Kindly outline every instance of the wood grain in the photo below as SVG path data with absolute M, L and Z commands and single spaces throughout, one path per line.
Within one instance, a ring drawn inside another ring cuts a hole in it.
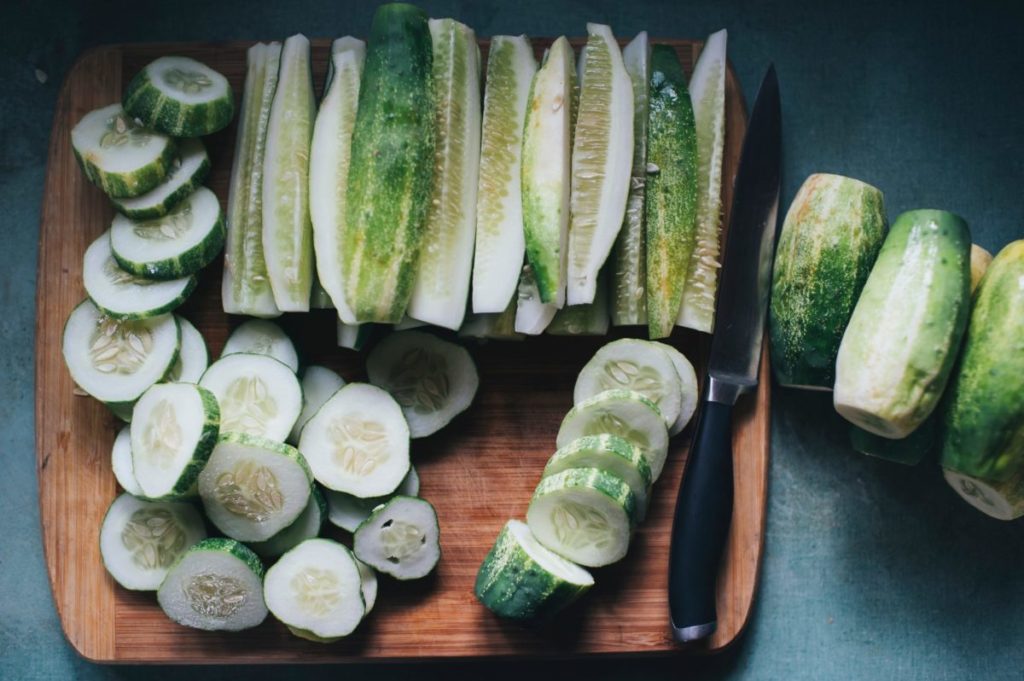
M 596 572 L 597 585 L 587 597 L 548 626 L 524 627 L 499 621 L 475 601 L 472 591 L 476 570 L 505 520 L 522 518 L 565 411 L 571 406 L 572 385 L 582 364 L 607 339 L 543 337 L 516 343 L 491 342 L 470 348 L 480 368 L 481 388 L 474 406 L 439 435 L 413 442 L 412 451 L 422 479 L 422 495 L 435 502 L 441 520 L 443 557 L 435 576 L 411 585 L 382 579 L 377 609 L 351 638 L 328 646 L 297 640 L 271 618 L 256 630 L 238 634 L 214 634 L 185 629 L 164 618 L 151 593 L 133 593 L 118 587 L 103 569 L 98 550 L 98 531 L 105 509 L 117 493 L 108 453 L 120 423 L 93 399 L 77 395 L 60 353 L 62 327 L 69 312 L 84 296 L 80 264 L 86 246 L 108 226 L 113 214 L 108 200 L 78 171 L 69 142 L 70 129 L 86 112 L 119 99 L 127 78 L 152 59 L 167 53 L 195 56 L 226 75 L 240 98 L 247 43 L 110 45 L 86 52 L 68 74 L 59 96 L 50 143 L 38 262 L 36 404 L 38 478 L 46 560 L 57 609 L 69 642 L 85 657 L 96 661 L 186 663 L 237 662 L 310 662 L 429 658 L 606 655 L 718 651 L 733 642 L 745 626 L 753 600 L 762 550 L 769 450 L 769 388 L 767 358 L 762 361 L 760 389 L 740 403 L 734 429 L 736 499 L 732 530 L 719 581 L 719 629 L 709 642 L 683 650 L 672 644 L 667 623 L 667 549 L 672 510 L 689 443 L 689 429 L 673 441 L 666 471 L 657 485 L 647 522 L 637 530 L 629 556 L 619 564 Z M 364 379 L 364 355 L 336 348 L 331 311 L 282 318 L 306 360 L 334 367 L 348 380 Z M 215 357 L 238 319 L 223 314 L 219 302 L 220 264 L 203 273 L 200 286 L 181 312 L 201 328 Z M 745 107 L 733 70 L 728 73 L 724 203 L 727 212 L 745 123 Z M 209 184 L 225 201 L 235 132 L 234 126 L 206 140 L 214 164 Z M 680 329 L 670 340 L 692 358 L 702 375 L 707 353 L 707 337 Z M 319 88 L 323 78 L 329 41 L 314 41 L 315 78 Z M 701 43 L 673 40 L 688 73 Z M 538 55 L 549 40 L 534 40 Z

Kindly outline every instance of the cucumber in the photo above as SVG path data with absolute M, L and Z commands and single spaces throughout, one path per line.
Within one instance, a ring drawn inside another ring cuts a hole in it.
M 992 261 L 976 293 L 959 365 L 949 387 L 943 415 L 944 423 L 941 463 L 945 469 L 994 483 L 1003 483 L 1018 476 L 1024 476 L 1024 348 L 1020 342 L 1024 337 L 1024 240 L 1017 240 L 1004 247 Z
M 803 184 L 790 207 L 780 233 L 774 266 L 769 320 L 773 369 L 780 385 L 830 391 L 835 381 L 835 362 L 844 331 L 884 240 L 887 226 L 882 192 L 858 180 L 837 175 L 813 174 Z
M 317 365 L 310 365 L 305 369 L 301 382 L 304 400 L 303 408 L 288 438 L 290 443 L 297 443 L 303 426 L 335 392 L 345 385 L 345 381 L 335 372 L 329 368 Z
M 111 464 L 112 470 L 118 483 L 123 490 L 132 496 L 141 497 L 143 493 L 134 475 L 130 438 L 130 426 L 124 426 L 118 433 L 114 441 L 111 453 Z
M 401 407 L 412 438 L 426 437 L 438 431 L 471 405 L 479 385 L 479 376 L 471 356 L 464 347 L 421 331 L 405 331 L 390 334 L 373 349 L 367 358 L 367 374 L 371 383 L 389 392 Z
M 375 386 L 363 383 L 349 383 L 334 394 L 306 424 L 300 436 L 299 448 L 305 456 L 317 481 L 329 489 L 364 498 L 391 494 L 409 471 L 409 430 L 399 405 L 387 392 Z
M 520 279 L 516 301 L 516 310 L 514 324 L 514 332 L 530 335 L 539 335 L 549 326 L 558 310 L 556 302 L 544 303 L 541 298 L 532 266 L 525 264 Z
M 477 574 L 474 592 L 482 604 L 498 616 L 514 620 L 526 620 L 550 617 L 576 600 L 593 586 L 594 580 L 588 571 L 552 552 L 537 541 L 526 524 L 518 520 L 509 520 L 501 530 L 491 550 L 484 559 Z
M 436 511 L 428 501 L 419 498 L 399 495 L 394 497 L 375 509 L 371 514 L 356 530 L 353 536 L 353 548 L 357 558 L 371 567 L 402 581 L 424 577 L 433 570 L 440 558 L 440 531 Z
M 203 540 L 190 548 L 169 571 L 157 593 L 158 602 L 166 615 L 179 624 L 203 630 L 220 631 L 237 631 L 256 627 L 266 618 L 268 611 L 264 602 L 262 585 L 264 568 L 258 556 L 243 544 L 231 539 L 212 538 Z
M 553 303 L 559 308 L 564 304 L 567 280 L 567 258 L 571 179 L 570 165 L 571 143 L 571 80 L 575 71 L 574 52 L 563 35 L 553 43 L 532 82 L 523 135 L 521 170 L 523 220 L 527 259 L 533 271 L 541 301 L 546 304 Z
M 674 347 L 664 343 L 654 342 L 654 344 L 664 350 L 672 362 L 680 379 L 681 389 L 681 402 L 679 415 L 669 429 L 669 435 L 673 436 L 681 432 L 691 420 L 696 410 L 699 396 L 699 388 L 695 370 L 691 362 L 678 350 Z
M 920 210 L 901 214 L 893 224 L 853 312 L 838 351 L 833 399 L 836 410 L 851 423 L 881 436 L 896 439 L 906 437 L 926 419 L 939 401 L 951 372 L 967 321 L 970 306 L 969 285 L 969 253 L 971 242 L 967 224 L 957 216 L 944 211 Z
M 323 494 L 316 485 L 313 485 L 307 504 L 295 521 L 265 541 L 249 543 L 249 547 L 263 558 L 271 558 L 280 556 L 306 540 L 317 537 L 320 533 L 328 514 L 327 502 Z
M 427 323 L 414 318 L 407 314 L 391 328 L 395 331 L 409 330 L 428 326 Z
M 111 231 L 107 230 L 86 249 L 83 261 L 82 281 L 89 298 L 108 316 L 123 319 L 142 319 L 162 315 L 172 311 L 181 305 L 195 289 L 198 279 L 193 275 L 162 281 L 139 277 L 122 269 L 114 258 L 111 248 Z
M 993 257 L 990 252 L 976 244 L 972 244 L 970 255 L 971 282 L 970 286 L 971 294 L 973 295 L 992 261 Z
M 314 268 L 314 272 L 313 277 L 309 304 L 311 309 L 336 309 L 329 295 L 323 287 Z
M 414 284 L 408 307 L 408 315 L 421 321 L 454 330 L 460 327 L 465 313 L 471 278 L 476 224 L 477 186 L 481 148 L 480 55 L 475 35 L 472 29 L 452 19 L 430 19 L 429 26 L 433 43 L 433 73 L 436 142 L 432 190 Z
M 418 496 L 420 485 L 420 480 L 415 467 L 410 467 L 409 472 L 392 495 L 383 497 L 361 498 L 344 493 L 328 490 L 326 494 L 328 506 L 328 519 L 333 525 L 349 532 L 355 532 L 359 525 L 368 518 L 374 509 L 387 501 L 393 495 Z
M 241 353 L 247 353 L 267 355 L 288 366 L 293 372 L 297 372 L 299 367 L 299 359 L 297 351 L 292 341 L 282 329 L 276 323 L 264 320 L 249 320 L 239 325 L 229 336 L 221 353 L 221 357 Z
M 191 546 L 206 538 L 206 531 L 201 516 L 192 504 L 186 503 L 144 501 L 126 493 L 117 497 L 107 510 L 99 533 L 100 551 L 104 565 L 111 577 L 126 589 L 138 591 L 156 591 L 172 566 Z
M 586 567 L 601 567 L 621 560 L 627 552 L 633 525 L 637 518 L 636 498 L 628 484 L 616 475 L 596 468 L 573 468 L 541 479 L 527 509 L 527 522 L 532 533 L 541 544 L 560 556 Z
M 287 552 L 267 571 L 264 581 L 264 599 L 271 613 L 290 628 L 299 629 L 319 639 L 335 640 L 352 633 L 363 619 L 365 607 L 361 589 L 362 581 L 357 562 L 349 549 L 337 542 L 327 539 L 309 539 Z
M 178 357 L 167 379 L 175 382 L 198 383 L 209 364 L 208 350 L 204 339 L 201 334 L 192 323 L 183 317 L 175 315 L 176 320 L 180 328 L 181 337 Z
M 175 139 L 143 127 L 123 111 L 120 104 L 113 104 L 87 113 L 71 131 L 71 141 L 74 153 L 86 177 L 113 198 L 123 198 L 143 195 L 160 185 L 172 170 L 179 151 Z
M 310 152 L 309 182 L 310 210 L 317 270 L 320 281 L 341 317 L 352 324 L 356 319 L 344 296 L 344 278 L 342 271 L 346 243 L 343 239 L 352 138 L 366 49 L 365 42 L 349 37 L 336 40 L 332 45 L 330 64 L 331 75 L 315 123 Z
M 356 351 L 361 350 L 372 334 L 373 324 L 348 324 L 344 322 L 339 318 L 337 321 L 337 344 L 339 347 L 351 349 Z
M 303 400 L 300 384 L 293 371 L 286 365 L 266 354 L 239 353 L 225 356 L 211 364 L 198 383 L 213 393 L 221 406 L 221 432 L 239 432 L 262 437 L 280 442 L 286 438 L 301 412 Z
M 593 302 L 579 305 L 567 305 L 556 312 L 551 322 L 545 331 L 552 335 L 585 335 L 602 336 L 607 334 L 610 322 L 609 316 L 607 276 L 602 272 L 599 277 L 596 293 Z
M 247 51 L 247 70 L 230 180 L 227 216 L 227 235 L 222 286 L 222 304 L 225 312 L 262 317 L 273 317 L 281 314 L 274 301 L 269 281 L 263 247 L 263 184 L 267 131 L 272 103 L 277 86 L 282 44 L 274 42 L 268 45 L 259 42 Z
M 616 435 L 608 434 L 583 436 L 558 449 L 548 461 L 542 473 L 542 477 L 549 477 L 570 469 L 585 468 L 599 469 L 617 476 L 627 484 L 634 495 L 637 519 L 642 520 L 646 514 L 650 490 L 653 480 L 652 469 L 642 449 L 631 442 Z
M 594 302 L 598 284 L 598 274 L 605 262 L 623 223 L 632 167 L 634 102 L 632 83 L 617 42 L 608 25 L 587 23 L 588 40 L 580 64 L 580 90 L 577 121 L 574 127 L 571 166 L 570 224 L 568 238 L 567 302 L 570 306 Z
M 498 313 L 484 313 L 468 315 L 459 331 L 459 336 L 483 339 L 520 340 L 524 337 L 515 331 L 515 325 L 518 308 L 518 296 L 513 296 L 504 312 Z
M 166 216 L 144 221 L 137 221 L 119 214 L 114 218 L 110 231 L 110 247 L 114 258 L 121 269 L 131 274 L 153 280 L 172 280 L 196 274 L 219 255 L 224 246 L 226 232 L 219 201 L 213 191 L 201 186 L 192 194 L 176 205 Z
M 483 110 L 477 203 L 476 241 L 473 263 L 472 286 L 472 312 L 477 313 L 502 313 L 515 297 L 525 251 L 521 179 L 523 126 L 525 122 L 531 82 L 538 67 L 528 37 L 522 36 L 493 36 L 489 47 Z
M 149 191 L 136 197 L 116 198 L 112 197 L 112 202 L 119 213 L 133 220 L 149 220 L 165 216 L 176 206 L 199 188 L 208 176 L 211 168 L 210 159 L 202 142 L 197 138 L 180 140 L 178 147 L 178 156 L 171 165 L 167 175 L 161 183 Z
M 646 242 L 645 203 L 647 171 L 647 135 L 650 77 L 650 49 L 648 35 L 646 31 L 638 34 L 623 50 L 622 55 L 625 68 L 631 79 L 634 112 L 633 121 L 633 147 L 632 166 L 624 219 L 611 255 L 612 270 L 611 321 L 616 326 L 646 324 Z
M 653 45 L 651 49 L 651 67 L 647 151 L 647 177 L 645 191 L 647 310 L 649 335 L 651 339 L 668 337 L 678 317 L 692 254 L 695 250 L 698 183 L 697 141 L 694 114 L 683 71 L 674 48 L 666 45 Z
M 212 134 L 228 126 L 234 116 L 234 97 L 229 83 L 223 75 L 202 63 L 188 57 L 163 56 L 150 63 L 130 81 L 124 93 L 123 102 L 125 111 L 148 127 L 174 137 L 194 137 Z
M 220 437 L 198 479 L 198 491 L 208 518 L 224 534 L 239 541 L 252 542 L 266 541 L 292 524 L 306 508 L 310 498 L 313 480 L 308 466 L 299 451 L 289 445 L 244 433 L 228 432 Z
M 1024 516 L 1024 467 L 1016 476 L 1002 482 L 985 481 L 956 471 L 944 469 L 943 473 L 948 484 L 970 505 L 989 516 L 999 520 L 1010 521 Z
M 357 567 L 358 567 L 361 579 L 361 591 L 364 602 L 365 613 L 364 616 L 369 614 L 375 605 L 378 588 L 378 582 L 376 572 L 368 565 L 356 558 Z
M 371 27 L 353 137 L 345 222 L 342 241 L 345 245 L 342 270 L 345 281 L 344 295 L 358 322 L 396 323 L 403 317 L 410 298 L 429 204 L 434 171 L 435 133 L 432 74 L 432 42 L 425 12 L 411 5 L 394 2 L 377 8 Z
M 853 449 L 864 454 L 911 466 L 916 465 L 933 449 L 936 443 L 935 420 L 934 415 L 926 420 L 909 435 L 901 439 L 892 439 L 879 436 L 856 426 L 850 428 L 850 442 Z
M 725 142 L 725 100 L 727 65 L 727 31 L 721 30 L 708 36 L 693 70 L 688 89 L 694 112 L 696 135 L 698 185 L 696 215 L 696 243 L 691 254 L 677 324 L 703 332 L 710 332 L 713 327 L 720 251 L 722 171 Z

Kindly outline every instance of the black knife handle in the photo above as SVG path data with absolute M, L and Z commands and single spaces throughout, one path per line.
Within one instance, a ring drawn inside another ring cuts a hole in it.
M 669 576 L 669 606 L 673 636 L 677 642 L 683 643 L 702 639 L 715 631 L 717 620 L 715 603 L 717 576 L 730 525 L 733 504 L 732 405 L 706 401 L 702 406 L 676 504 L 670 549 Z

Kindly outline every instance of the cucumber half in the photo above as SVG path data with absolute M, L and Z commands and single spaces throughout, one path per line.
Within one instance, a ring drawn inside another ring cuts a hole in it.
M 602 434 L 581 437 L 558 449 L 546 464 L 542 476 L 549 477 L 573 468 L 595 468 L 614 474 L 626 482 L 635 497 L 638 520 L 642 520 L 646 514 L 650 488 L 653 480 L 651 467 L 644 453 L 638 446 L 616 435 Z
M 176 315 L 175 316 L 181 330 L 180 353 L 167 379 L 177 382 L 198 383 L 209 364 L 209 356 L 207 347 L 203 336 L 193 324 L 183 317 Z
M 130 428 L 126 425 L 118 432 L 113 444 L 111 454 L 111 464 L 112 470 L 118 483 L 125 492 L 137 497 L 142 497 L 143 493 L 135 477 L 131 451 L 130 434 Z
M 225 432 L 237 432 L 264 437 L 281 442 L 287 437 L 302 408 L 302 392 L 298 379 L 288 366 L 267 355 L 239 353 L 223 357 L 211 365 L 200 380 L 200 384 L 216 396 L 221 408 L 221 430 Z
M 354 534 L 353 545 L 356 557 L 371 567 L 401 580 L 423 578 L 433 570 L 440 558 L 439 527 L 436 511 L 428 501 L 416 497 L 396 496 L 379 507 L 359 526 Z
M 329 368 L 317 365 L 311 365 L 305 369 L 301 382 L 304 399 L 304 406 L 289 436 L 288 442 L 297 443 L 304 425 L 335 392 L 345 385 L 345 381 L 335 372 Z
M 127 87 L 123 100 L 125 111 L 151 128 L 175 137 L 194 137 L 211 134 L 227 127 L 234 114 L 234 97 L 229 83 L 223 75 L 202 63 L 190 58 L 178 56 L 164 56 L 150 63 L 134 77 Z
M 118 198 L 112 196 L 112 202 L 119 213 L 133 220 L 149 220 L 165 216 L 177 205 L 195 191 L 205 180 L 209 174 L 211 166 L 210 160 L 202 141 L 196 138 L 181 140 L 179 144 L 179 155 L 171 165 L 167 175 L 161 183 L 149 191 L 136 197 Z
M 326 493 L 328 508 L 328 519 L 333 525 L 349 532 L 355 532 L 359 525 L 367 519 L 375 508 L 386 502 L 391 496 L 367 498 L 359 498 L 346 493 L 329 490 Z M 420 486 L 420 480 L 415 467 L 410 467 L 409 472 L 395 491 L 395 495 L 401 495 L 414 497 L 418 495 Z
M 249 547 L 262 557 L 276 557 L 282 555 L 304 541 L 318 536 L 328 515 L 328 506 L 324 496 L 316 485 L 314 485 L 305 508 L 295 521 L 264 542 L 249 542 Z
M 292 341 L 282 329 L 275 323 L 264 320 L 249 320 L 239 325 L 229 336 L 222 351 L 222 357 L 234 354 L 245 353 L 268 355 L 288 366 L 293 372 L 297 372 L 299 367 L 299 360 L 297 351 Z

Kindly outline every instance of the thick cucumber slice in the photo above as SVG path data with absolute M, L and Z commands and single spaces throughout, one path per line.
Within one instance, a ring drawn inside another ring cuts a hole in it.
M 75 155 L 87 178 L 102 189 L 110 196 L 116 198 L 140 196 L 160 185 L 171 171 L 178 152 L 177 141 L 160 133 L 145 129 L 130 116 L 125 114 L 119 103 L 88 112 L 71 131 L 71 141 Z
M 137 276 L 157 280 L 172 280 L 195 274 L 211 262 L 219 255 L 224 246 L 225 230 L 220 204 L 215 194 L 205 187 L 200 187 L 163 217 L 144 221 L 136 221 L 121 215 L 115 216 L 110 229 L 110 247 L 114 258 L 121 269 Z
M 175 315 L 181 331 L 180 351 L 177 359 L 169 375 L 168 379 L 175 382 L 198 383 L 209 364 L 209 356 L 207 347 L 203 337 L 193 324 L 183 317 Z
M 408 315 L 418 320 L 454 330 L 461 326 L 469 293 L 475 236 L 478 170 L 481 150 L 480 55 L 475 35 L 472 29 L 452 19 L 430 19 L 429 24 L 433 47 L 433 76 L 436 141 L 432 190 L 414 285 L 408 308 Z
M 175 499 L 190 496 L 197 478 L 204 467 L 218 438 L 220 413 L 216 397 L 209 391 L 192 383 L 161 383 L 151 387 L 140 397 L 133 410 L 130 436 L 133 472 L 143 495 L 151 499 Z
M 690 421 L 697 408 L 699 393 L 699 388 L 694 367 L 690 361 L 678 350 L 674 347 L 665 343 L 655 342 L 653 343 L 663 349 L 669 357 L 673 364 L 680 379 L 681 389 L 681 399 L 679 415 L 670 427 L 668 435 L 673 436 L 681 432 Z
M 482 563 L 477 576 L 474 592 L 483 605 L 499 616 L 515 620 L 526 620 L 551 616 L 577 599 L 594 584 L 593 577 L 588 571 L 552 552 L 537 541 L 526 524 L 518 520 L 509 520 L 499 534 L 493 547 Z
M 378 588 L 378 580 L 375 572 L 370 566 L 356 558 L 357 567 L 358 567 L 361 579 L 361 592 L 364 600 L 365 614 L 369 614 L 375 605 Z
M 222 304 L 225 312 L 262 317 L 273 317 L 280 314 L 271 291 L 263 250 L 263 180 L 267 130 L 273 100 L 277 85 L 281 43 L 258 43 L 247 51 L 247 71 L 229 189 L 227 217 L 228 229 L 222 285 Z
M 525 251 L 521 183 L 522 139 L 531 82 L 538 66 L 527 36 L 493 36 L 489 50 L 483 111 L 477 204 L 476 241 L 473 264 L 472 309 L 473 313 L 501 313 L 515 297 Z
M 650 488 L 653 481 L 652 470 L 646 456 L 640 447 L 618 436 L 609 434 L 583 436 L 558 449 L 545 466 L 542 477 L 549 477 L 573 468 L 596 468 L 613 474 L 625 481 L 634 494 L 637 510 L 637 519 L 642 520 L 646 514 Z
M 317 365 L 310 365 L 305 370 L 301 382 L 304 400 L 303 408 L 287 440 L 292 443 L 297 443 L 303 426 L 335 392 L 345 385 L 345 381 L 334 371 L 325 367 Z
M 227 127 L 234 114 L 234 97 L 229 83 L 222 74 L 191 58 L 176 56 L 164 56 L 150 63 L 132 79 L 125 92 L 123 102 L 126 112 L 149 127 L 174 137 L 194 137 L 211 134 Z
M 328 506 L 325 498 L 316 485 L 314 485 L 305 508 L 296 520 L 266 541 L 249 543 L 250 548 L 262 557 L 276 557 L 282 555 L 304 541 L 318 536 L 328 515 Z
M 164 315 L 136 321 L 114 319 L 103 314 L 88 298 L 73 309 L 65 325 L 61 349 L 73 381 L 84 391 L 122 413 L 131 411 L 131 406 L 149 387 L 165 378 L 172 369 L 178 356 L 180 336 L 179 327 L 173 315 Z
M 202 142 L 198 138 L 182 139 L 178 145 L 179 155 L 171 165 L 167 175 L 161 183 L 151 190 L 136 197 L 124 198 L 112 198 L 112 202 L 119 213 L 133 220 L 148 220 L 165 216 L 177 205 L 195 191 L 205 180 L 209 173 L 211 166 L 210 159 Z
M 630 180 L 633 154 L 633 120 L 634 112 L 632 83 L 623 63 L 622 54 L 609 26 L 587 23 L 588 39 L 581 64 L 579 106 L 572 152 L 571 220 L 568 237 L 567 304 L 582 305 L 594 302 L 598 283 L 598 275 L 622 226 Z
M 373 324 L 349 324 L 344 322 L 339 318 L 337 321 L 337 346 L 357 351 L 361 350 L 372 334 Z
M 527 522 L 531 531 L 540 543 L 562 557 L 587 567 L 599 567 L 616 562 L 625 556 L 630 540 L 631 530 L 637 516 L 636 499 L 628 484 L 619 477 L 596 468 L 573 468 L 542 479 L 533 496 L 527 511 Z
M 543 303 L 531 265 L 527 264 L 523 266 L 516 301 L 517 306 L 514 323 L 514 332 L 530 335 L 539 335 L 549 326 L 558 310 L 556 302 Z
M 389 392 L 401 407 L 412 438 L 426 437 L 438 431 L 470 406 L 479 386 L 479 378 L 475 364 L 465 348 L 427 333 L 416 331 L 392 333 L 373 348 L 367 359 L 367 371 L 370 382 Z
M 299 367 L 299 360 L 297 351 L 292 341 L 280 327 L 273 322 L 262 320 L 249 320 L 239 325 L 229 336 L 221 353 L 221 357 L 241 353 L 247 353 L 267 355 L 276 359 L 290 368 L 293 372 L 297 372 Z
M 943 469 L 944 476 L 948 484 L 970 505 L 989 516 L 999 520 L 1010 521 L 1024 516 L 1024 472 L 1003 482 L 985 480 L 948 469 Z
M 970 255 L 971 283 L 971 291 L 972 295 L 976 290 L 993 259 L 993 255 L 990 252 L 976 244 L 972 244 Z
M 415 467 L 410 467 L 409 472 L 392 495 L 368 498 L 359 498 L 346 493 L 327 490 L 326 495 L 328 506 L 328 520 L 334 525 L 349 532 L 354 532 L 362 522 L 366 520 L 377 506 L 387 502 L 390 497 L 396 495 L 419 496 L 420 480 Z
M 226 535 L 239 541 L 254 542 L 266 541 L 296 521 L 308 504 L 312 486 L 312 475 L 302 455 L 289 445 L 241 433 L 225 433 L 218 441 L 198 480 L 198 490 L 208 518 Z
M 135 477 L 131 451 L 130 434 L 130 428 L 126 425 L 119 432 L 114 441 L 111 454 L 111 464 L 113 472 L 118 483 L 125 492 L 137 497 L 142 497 L 143 493 Z
M 607 344 L 598 350 L 590 361 L 581 370 L 574 388 L 574 402 L 577 404 L 606 390 L 617 388 L 624 388 L 641 393 L 657 406 L 667 426 L 671 427 L 679 417 L 682 409 L 682 387 L 680 378 L 670 357 L 661 347 L 646 341 L 631 339 L 621 339 Z
M 611 321 L 615 326 L 647 324 L 646 297 L 646 250 L 645 191 L 647 175 L 647 135 L 650 77 L 650 47 L 646 31 L 640 33 L 623 50 L 622 55 L 625 68 L 631 79 L 634 111 L 633 124 L 633 147 L 632 168 L 624 220 L 611 255 L 612 267 Z
M 108 508 L 100 530 L 100 552 L 107 571 L 121 586 L 131 590 L 156 591 L 172 566 L 191 546 L 206 538 L 206 530 L 201 516 L 192 504 L 186 503 L 144 501 L 126 493 L 117 497 Z
M 198 284 L 194 275 L 164 281 L 142 278 L 122 269 L 113 256 L 110 238 L 111 233 L 108 229 L 88 247 L 84 256 L 83 269 L 83 284 L 91 300 L 108 316 L 124 319 L 143 319 L 171 312 L 182 304 Z
M 597 290 L 593 302 L 579 305 L 568 305 L 557 311 L 546 331 L 552 335 L 588 335 L 601 336 L 606 335 L 610 324 L 608 305 L 608 295 L 607 276 L 602 272 L 598 279 Z
M 355 531 L 353 541 L 354 552 L 357 558 L 376 570 L 386 573 L 399 580 L 421 579 L 432 571 L 440 558 L 441 552 L 439 540 L 440 531 L 436 511 L 428 501 L 415 497 L 395 496 L 375 510 Z
M 677 324 L 709 333 L 713 327 L 720 249 L 722 171 L 725 140 L 725 86 L 727 67 L 727 31 L 723 29 L 709 36 L 694 67 L 688 88 L 696 129 L 697 166 L 696 243 L 691 255 Z
M 200 384 L 216 396 L 221 408 L 221 431 L 226 432 L 241 432 L 281 442 L 286 438 L 301 412 L 303 400 L 299 380 L 288 366 L 270 356 L 250 353 L 239 353 L 226 356 L 211 364 L 200 380 Z
M 191 547 L 170 570 L 160 587 L 157 596 L 160 606 L 170 619 L 182 625 L 204 630 L 235 631 L 256 627 L 265 619 L 268 612 L 264 601 L 262 584 L 264 568 L 258 556 L 244 545 L 231 539 L 212 538 L 206 539 Z

